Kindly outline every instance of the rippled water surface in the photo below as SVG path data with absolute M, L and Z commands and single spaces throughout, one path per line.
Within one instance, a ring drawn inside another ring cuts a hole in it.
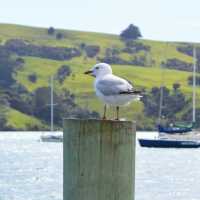
M 41 133 L 0 133 L 0 200 L 62 200 L 62 143 L 45 143 L 39 142 L 39 140 Z M 136 200 L 200 200 L 200 149 L 164 149 L 142 148 L 137 145 L 136 152 Z M 138 137 L 152 137 L 155 133 L 138 133 Z
M 62 143 L 45 143 L 39 142 L 40 134 L 36 133 L 6 133 L 0 135 L 0 200 L 58 200 L 62 199 Z
M 138 144 L 137 148 L 136 167 L 136 200 L 151 200 L 149 199 L 158 200 L 200 200 L 200 149 L 175 149 L 171 148 L 167 149 L 149 148 L 141 148 Z M 138 133 L 138 137 L 143 136 L 151 136 L 152 134 L 148 133 L 142 134 Z

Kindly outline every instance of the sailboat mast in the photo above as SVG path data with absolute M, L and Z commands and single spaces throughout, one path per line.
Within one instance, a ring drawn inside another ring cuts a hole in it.
M 53 91 L 53 76 L 51 76 L 51 132 L 53 132 L 54 128 L 54 109 L 53 108 L 54 104 Z
M 193 103 L 192 118 L 192 122 L 195 123 L 196 121 L 196 50 L 194 46 L 193 51 Z
M 163 103 L 163 97 L 164 83 L 164 67 L 162 63 L 160 64 L 161 72 L 161 79 L 160 92 L 159 107 L 158 119 L 158 123 L 161 124 L 162 113 L 163 105 L 164 101 Z M 167 42 L 166 48 L 167 48 L 168 48 L 168 44 Z M 166 49 L 165 48 L 165 52 L 163 53 L 166 53 Z
M 159 113 L 158 122 L 160 125 L 162 116 L 163 100 L 163 86 L 164 88 L 163 83 L 160 88 L 160 100 L 159 104 L 160 102 L 159 107 Z M 163 72 L 162 71 L 162 73 L 163 73 Z

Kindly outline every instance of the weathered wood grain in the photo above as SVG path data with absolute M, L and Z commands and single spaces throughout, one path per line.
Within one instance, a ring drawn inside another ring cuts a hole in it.
M 64 185 L 63 183 L 64 200 L 134 200 L 135 163 L 135 123 L 128 121 L 95 120 L 64 119 L 64 139 L 63 143 L 64 169 Z

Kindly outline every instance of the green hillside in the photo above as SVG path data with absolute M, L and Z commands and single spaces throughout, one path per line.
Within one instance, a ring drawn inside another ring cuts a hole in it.
M 185 63 L 192 63 L 194 59 L 190 56 L 177 50 L 177 47 L 185 44 L 173 42 L 163 42 L 139 39 L 138 43 L 149 47 L 148 51 L 141 50 L 134 53 L 128 53 L 122 50 L 125 48 L 125 43 L 120 39 L 118 35 L 66 30 L 59 30 L 55 29 L 55 34 L 49 35 L 46 28 L 39 28 L 6 24 L 0 24 L 0 41 L 2 46 L 6 44 L 9 40 L 18 39 L 22 40 L 28 44 L 39 46 L 77 48 L 80 52 L 80 56 L 76 56 L 69 59 L 60 60 L 47 58 L 39 56 L 27 55 L 17 55 L 24 60 L 23 66 L 15 71 L 13 76 L 17 83 L 24 86 L 32 95 L 39 88 L 44 87 L 48 87 L 49 83 L 49 77 L 56 74 L 60 67 L 64 65 L 70 66 L 71 72 L 70 76 L 66 77 L 61 84 L 57 79 L 55 82 L 55 88 L 56 92 L 61 93 L 63 88 L 68 89 L 71 93 L 75 95 L 75 102 L 81 107 L 101 113 L 103 106 L 101 102 L 96 97 L 93 88 L 93 78 L 83 74 L 84 71 L 90 68 L 109 52 L 107 50 L 113 51 L 111 54 L 115 51 L 120 50 L 117 54 L 117 58 L 121 59 L 124 63 L 128 63 L 137 57 L 139 59 L 144 58 L 143 62 L 144 66 L 129 64 L 111 64 L 115 74 L 128 79 L 133 82 L 137 89 L 144 89 L 147 93 L 154 87 L 160 87 L 161 83 L 171 90 L 173 89 L 173 84 L 178 82 L 181 86 L 180 89 L 185 95 L 188 100 L 191 96 L 192 92 L 192 87 L 188 85 L 188 77 L 192 75 L 191 70 L 179 70 L 167 68 L 161 70 L 161 64 L 170 59 L 176 59 Z M 34 125 L 45 128 L 49 124 L 34 116 L 32 116 L 19 110 L 9 107 L 9 112 L 7 109 L 7 124 L 14 129 L 20 129 L 25 130 Z M 155 118 L 149 118 L 143 113 L 144 106 L 142 102 L 133 102 L 130 106 L 122 108 L 121 117 L 137 120 L 142 128 L 148 127 L 153 128 L 155 122 Z M 93 57 L 87 56 L 86 51 L 80 46 L 98 46 L 99 50 L 97 54 Z M 30 81 L 29 76 L 34 75 L 38 79 L 35 81 Z M 58 32 L 62 34 L 62 39 L 55 38 Z M 199 98 L 200 91 L 198 87 L 197 92 L 197 98 Z M 111 108 L 110 116 L 113 116 L 113 108 Z

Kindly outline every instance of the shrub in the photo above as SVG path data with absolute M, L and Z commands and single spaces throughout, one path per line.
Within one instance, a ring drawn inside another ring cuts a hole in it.
M 139 42 L 133 41 L 134 40 L 129 40 L 125 42 L 126 47 L 123 49 L 121 50 L 124 52 L 132 54 L 132 53 L 136 53 L 143 50 L 144 51 L 150 51 L 150 46 L 145 45 Z
M 79 45 L 80 49 L 84 50 L 86 46 L 86 44 L 84 43 L 82 43 Z
M 2 86 L 9 87 L 16 82 L 14 78 L 13 79 L 13 74 L 16 70 L 17 69 L 21 66 L 16 60 L 12 59 L 11 52 L 7 50 L 7 49 L 2 46 L 0 46 L 0 85 Z
M 33 83 L 35 83 L 37 81 L 37 77 L 35 73 L 31 74 L 28 76 L 29 81 Z
M 188 112 L 185 112 L 183 116 L 183 120 L 191 122 L 192 116 L 192 109 L 193 109 L 191 105 L 190 108 L 186 111 Z M 196 121 L 195 125 L 198 129 L 200 126 L 200 108 L 197 108 L 196 111 Z
M 110 64 L 115 64 L 124 65 L 128 64 L 128 61 L 126 61 L 117 56 L 106 56 L 102 58 L 100 58 L 99 56 L 98 61 L 103 62 Z
M 164 63 L 163 61 L 162 64 L 163 66 L 170 69 L 174 69 L 184 71 L 192 71 L 193 69 L 193 64 L 191 63 L 187 63 L 178 59 L 174 58 L 170 59 L 169 59 Z
M 176 91 L 181 87 L 180 83 L 174 83 L 173 86 L 174 91 Z
M 59 40 L 64 38 L 64 35 L 62 33 L 58 32 L 56 35 L 56 39 L 58 39 Z
M 163 88 L 163 99 L 162 114 L 166 119 L 167 120 L 175 120 L 176 116 L 176 114 L 183 110 L 188 106 L 188 101 L 185 97 L 183 93 L 179 90 L 175 91 L 177 92 L 170 93 L 170 91 L 168 88 L 164 87 Z M 141 99 L 144 104 L 144 111 L 147 116 L 157 118 L 158 116 L 159 111 L 160 95 L 160 88 L 155 87 L 153 88 L 152 88 L 151 92 L 147 94 L 147 93 L 143 95 L 143 98 Z
M 53 59 L 58 60 L 67 60 L 72 58 L 73 57 L 80 56 L 81 54 L 81 52 L 76 48 L 56 47 L 44 46 L 40 46 L 26 43 L 22 40 L 17 39 L 13 39 L 6 42 L 4 49 L 5 49 L 9 52 L 15 53 L 20 56 L 31 56 L 45 58 Z
M 24 64 L 25 62 L 23 58 L 19 57 L 16 59 L 16 62 L 20 64 Z
M 14 84 L 11 89 L 7 91 L 6 90 L 7 97 L 8 103 L 9 101 L 9 106 L 19 111 L 31 115 L 33 110 L 32 99 L 33 98 L 32 94 L 27 91 L 25 87 L 19 84 Z
M 96 45 L 87 45 L 89 46 L 85 46 L 84 49 L 86 53 L 87 56 L 92 58 L 96 56 L 100 50 L 100 47 Z
M 59 83 L 63 83 L 63 82 L 67 76 L 70 76 L 71 72 L 72 72 L 70 66 L 66 65 L 62 65 L 58 70 L 56 77 L 59 81 Z
M 186 45 L 182 45 L 177 47 L 177 50 L 181 52 L 182 53 L 186 54 L 190 56 L 193 56 L 193 45 L 188 44 Z
M 145 66 L 146 64 L 146 58 L 143 56 L 135 56 L 133 60 L 129 62 L 131 63 L 129 64 L 140 66 Z
M 147 58 L 144 56 L 136 56 L 131 60 L 125 60 L 121 58 L 117 55 L 112 55 L 112 53 L 106 53 L 105 57 L 99 58 L 101 57 L 98 57 L 98 61 L 103 62 L 110 64 L 128 65 L 147 66 L 151 66 L 154 61 L 152 60 L 151 60 L 147 62 Z
M 188 79 L 188 85 L 193 85 L 193 76 L 189 76 Z M 200 86 L 200 76 L 196 76 L 196 85 L 199 86 Z
M 87 118 L 93 117 L 99 118 L 99 117 L 98 113 L 89 111 L 86 109 L 80 108 L 75 102 L 75 96 L 68 91 L 67 90 L 63 90 L 62 92 L 58 94 L 59 93 L 54 92 L 54 99 L 57 104 L 58 105 L 54 107 L 54 123 L 61 126 L 63 118 L 66 117 Z M 50 89 L 48 88 L 39 88 L 35 91 L 34 102 L 34 115 L 39 118 L 46 121 L 46 122 L 50 122 L 50 107 L 46 105 L 49 104 L 50 96 Z

